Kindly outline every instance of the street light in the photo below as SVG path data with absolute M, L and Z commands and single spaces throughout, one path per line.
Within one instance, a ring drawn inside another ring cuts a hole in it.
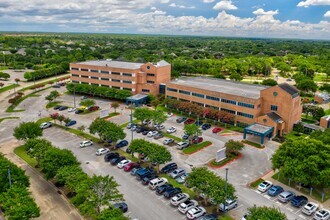
M 130 116 L 130 122 L 132 126 L 133 123 L 133 112 L 134 104 L 131 104 L 129 107 L 131 111 Z M 134 133 L 132 129 L 131 130 L 131 143 L 133 140 L 133 133 Z
M 226 207 L 227 193 L 227 188 L 228 174 L 228 168 L 224 169 L 226 170 L 225 181 L 225 197 L 224 208 L 225 213 L 226 211 Z
M 75 97 L 76 99 L 75 94 L 75 87 L 73 87 L 74 101 L 74 108 L 76 108 L 76 100 Z
M 8 175 L 9 185 L 11 189 L 12 183 L 11 178 L 10 167 L 9 165 L 8 168 Z

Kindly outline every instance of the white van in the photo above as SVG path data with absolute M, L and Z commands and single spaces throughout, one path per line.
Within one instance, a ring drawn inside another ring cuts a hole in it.
M 159 186 L 163 185 L 169 181 L 165 178 L 156 178 L 152 180 L 149 182 L 149 187 L 153 190 L 154 190 Z

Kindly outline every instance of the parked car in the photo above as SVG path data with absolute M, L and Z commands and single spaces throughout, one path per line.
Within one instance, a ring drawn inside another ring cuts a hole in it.
M 301 207 L 307 204 L 308 202 L 308 198 L 302 195 L 298 195 L 300 196 L 296 196 L 291 199 L 291 202 L 292 206 L 300 208 Z
M 149 185 L 150 189 L 154 190 L 158 187 L 167 183 L 169 181 L 165 178 L 156 178 L 152 180 L 149 182 Z
M 211 128 L 211 124 L 206 123 L 202 125 L 202 130 L 207 130 Z
M 309 216 L 311 215 L 318 210 L 319 206 L 318 204 L 311 202 L 308 203 L 303 207 L 302 212 L 305 214 Z
M 114 207 L 119 209 L 124 213 L 128 211 L 128 205 L 124 202 L 119 202 L 121 203 L 116 203 L 113 205 Z
M 129 160 L 124 160 L 120 161 L 117 165 L 117 167 L 121 169 L 125 167 L 123 166 L 125 166 L 131 163 L 131 161 Z
M 141 133 L 143 134 L 141 135 L 147 135 L 150 131 L 151 130 L 147 129 Z
M 50 122 L 44 122 L 42 123 L 41 123 L 39 127 L 43 129 L 50 128 L 48 127 L 52 127 L 52 123 Z
M 168 173 L 173 171 L 178 168 L 177 164 L 173 162 L 171 163 L 170 163 L 164 166 L 160 171 L 162 173 Z
M 205 215 L 201 218 L 198 220 L 217 220 L 218 219 L 217 215 L 213 214 L 209 214 Z
M 68 108 L 68 112 L 74 112 L 78 109 L 75 108 Z
M 113 158 L 110 162 L 110 164 L 114 166 L 121 162 L 121 161 L 126 160 L 126 157 L 122 156 L 115 158 Z
M 189 210 L 186 215 L 188 219 L 196 219 L 206 214 L 206 212 L 205 208 L 198 206 L 196 207 L 195 207 Z
M 99 109 L 99 106 L 91 106 L 87 108 L 89 109 L 87 110 L 91 111 L 95 111 Z
M 127 129 L 131 129 L 131 127 L 135 124 L 131 123 L 128 123 L 126 127 Z
M 278 200 L 283 203 L 285 203 L 289 201 L 294 197 L 295 197 L 295 193 L 294 193 L 290 191 L 286 191 L 282 192 L 278 197 Z
M 77 123 L 75 120 L 72 120 L 70 121 L 64 125 L 68 127 L 73 125 Z
M 81 100 L 84 100 L 88 98 L 85 96 L 81 96 Z
M 142 126 L 139 126 L 134 130 L 138 133 L 140 133 L 146 130 L 148 130 L 148 129 Z
M 176 132 L 176 128 L 174 127 L 169 127 L 171 128 L 167 129 L 167 133 L 172 133 Z
M 203 137 L 195 137 L 192 139 L 192 143 L 194 144 L 197 144 L 203 142 Z
M 214 127 L 212 130 L 213 133 L 217 133 L 222 131 L 225 129 L 218 127 Z
M 223 203 L 219 205 L 219 211 L 224 212 L 226 212 L 232 209 L 237 207 L 238 205 L 237 200 L 235 199 L 230 199 L 226 200 L 225 204 L 223 204 Z
M 318 210 L 315 214 L 313 218 L 315 220 L 326 220 L 330 219 L 330 211 L 325 209 L 320 209 L 322 210 Z
M 156 134 L 152 137 L 155 139 L 159 139 L 164 137 L 165 136 L 161 133 L 163 132 L 160 132 Z
M 189 200 L 191 199 L 187 200 L 179 205 L 178 208 L 178 209 L 181 213 L 186 214 L 188 211 L 189 210 L 197 206 L 198 204 L 198 202 L 194 200 Z
M 81 143 L 80 141 L 80 146 L 81 148 L 93 145 L 93 142 L 91 141 L 82 141 Z
M 140 167 L 138 168 L 133 168 L 130 173 L 132 176 L 136 176 L 136 173 L 141 169 L 145 169 Z
M 145 125 L 150 125 L 152 122 L 153 121 L 147 120 L 143 120 L 142 124 Z
M 126 140 L 121 140 L 116 144 L 116 148 L 120 148 L 124 147 L 128 145 L 128 141 Z
M 146 176 L 155 172 L 151 169 L 143 168 L 141 169 L 139 169 L 136 173 L 136 178 L 138 181 L 141 180 Z
M 61 105 L 57 105 L 52 109 L 57 110 L 61 107 L 63 107 Z
M 182 193 L 182 189 L 180 188 L 169 188 L 171 189 L 167 189 L 163 194 L 165 198 L 169 199 L 174 196 L 180 193 Z
M 99 148 L 98 150 L 97 148 L 96 155 L 99 156 L 103 155 L 109 152 L 109 149 L 105 148 Z
M 133 126 L 129 129 L 132 131 L 134 131 L 140 126 L 136 125 L 131 125 Z
M 203 124 L 203 122 L 198 120 L 198 121 L 193 122 L 198 126 L 204 125 Z
M 186 171 L 182 168 L 177 168 L 177 169 L 170 173 L 170 176 L 174 179 L 175 179 L 180 176 L 186 173 Z
M 184 183 L 189 174 L 188 173 L 184 173 L 184 174 L 180 176 L 177 178 L 176 177 L 176 182 L 181 184 Z
M 156 188 L 156 194 L 161 195 L 167 190 L 170 188 L 172 188 L 174 187 L 170 184 L 166 183 L 166 184 L 159 186 Z
M 171 198 L 171 205 L 176 206 L 177 206 L 181 203 L 184 202 L 190 198 L 189 194 L 185 193 L 180 193 L 175 196 Z
M 166 126 L 162 125 L 155 124 L 154 127 L 155 128 L 158 130 L 161 130 L 166 128 L 164 127 Z
M 192 124 L 196 121 L 194 119 L 190 118 L 189 118 L 183 123 L 186 124 Z
M 141 182 L 143 185 L 147 185 L 151 182 L 150 181 L 156 178 L 158 178 L 158 176 L 154 173 L 150 173 L 152 174 L 149 174 L 144 177 L 143 178 Z
M 189 142 L 185 142 L 187 141 L 183 142 L 179 142 L 177 145 L 177 149 L 182 150 L 185 148 L 187 148 L 189 146 Z
M 87 106 L 80 105 L 82 106 L 78 107 L 83 110 L 86 110 L 87 108 Z
M 60 85 L 58 84 L 56 84 L 51 87 L 55 88 L 60 88 Z
M 270 196 L 276 196 L 284 191 L 284 190 L 281 186 L 277 185 L 273 185 L 268 191 L 267 194 Z
M 140 164 L 138 163 L 134 163 L 132 162 L 124 166 L 124 170 L 125 172 L 129 172 L 134 168 L 139 168 L 140 166 Z
M 186 140 L 189 139 L 189 135 L 188 134 L 184 134 L 182 137 L 182 139 Z
M 80 114 L 84 112 L 85 111 L 81 109 L 77 109 L 75 112 L 75 114 Z
M 68 109 L 68 107 L 66 106 L 61 106 L 61 107 L 57 109 L 60 111 L 62 111 Z
M 174 139 L 170 138 L 168 138 L 164 140 L 163 143 L 165 145 L 169 145 L 173 143 L 174 143 Z
M 120 155 L 116 152 L 111 152 L 113 153 L 109 153 L 104 156 L 105 163 L 106 162 L 110 162 L 110 160 L 114 158 L 118 158 L 119 156 Z
M 258 185 L 258 190 L 261 192 L 265 192 L 272 187 L 273 183 L 272 185 L 272 182 L 269 181 L 265 181 L 261 183 Z
M 185 117 L 180 117 L 176 119 L 177 124 L 178 123 L 181 123 L 187 120 L 187 118 Z
M 152 137 L 157 134 L 158 134 L 158 131 L 149 131 L 147 135 L 148 137 Z

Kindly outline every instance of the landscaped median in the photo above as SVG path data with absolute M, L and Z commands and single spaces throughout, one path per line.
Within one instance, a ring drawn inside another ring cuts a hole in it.
M 76 134 L 76 135 L 86 139 L 91 140 L 94 142 L 98 142 L 99 140 L 99 139 L 91 135 L 77 129 L 71 128 L 61 125 L 57 124 L 52 124 L 55 126 L 63 129 L 74 134 Z
M 255 147 L 259 149 L 264 149 L 265 147 L 265 146 L 248 140 L 242 140 L 241 142 L 248 145 Z
M 3 117 L 5 118 L 0 118 L 0 123 L 5 120 L 10 119 L 19 119 L 19 117 Z
M 214 158 L 210 163 L 209 161 L 208 165 L 212 168 L 220 168 L 242 157 L 242 154 L 240 153 L 239 152 L 237 156 L 232 155 L 219 162 L 216 162 Z
M 20 86 L 19 84 L 11 84 L 11 85 L 0 88 L 0 93 L 13 89 Z
M 208 141 L 204 141 L 206 142 L 202 142 L 197 144 L 192 145 L 188 147 L 183 150 L 183 153 L 188 154 L 189 154 L 189 155 L 199 151 L 213 144 L 211 143 L 213 142 Z

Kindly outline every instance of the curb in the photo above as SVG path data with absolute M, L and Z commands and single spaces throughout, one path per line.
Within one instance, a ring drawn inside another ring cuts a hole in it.
M 213 160 L 207 164 L 210 168 L 212 168 L 217 169 L 229 164 L 243 157 L 243 154 L 241 153 L 239 153 L 239 155 L 231 160 L 230 160 L 223 164 L 218 166 L 214 165 L 211 165 L 211 164 Z
M 207 147 L 208 147 L 213 144 L 212 142 L 206 146 L 202 148 L 197 150 L 197 151 L 190 153 L 184 153 L 182 150 L 183 154 L 184 155 L 191 155 L 196 153 L 202 150 Z

